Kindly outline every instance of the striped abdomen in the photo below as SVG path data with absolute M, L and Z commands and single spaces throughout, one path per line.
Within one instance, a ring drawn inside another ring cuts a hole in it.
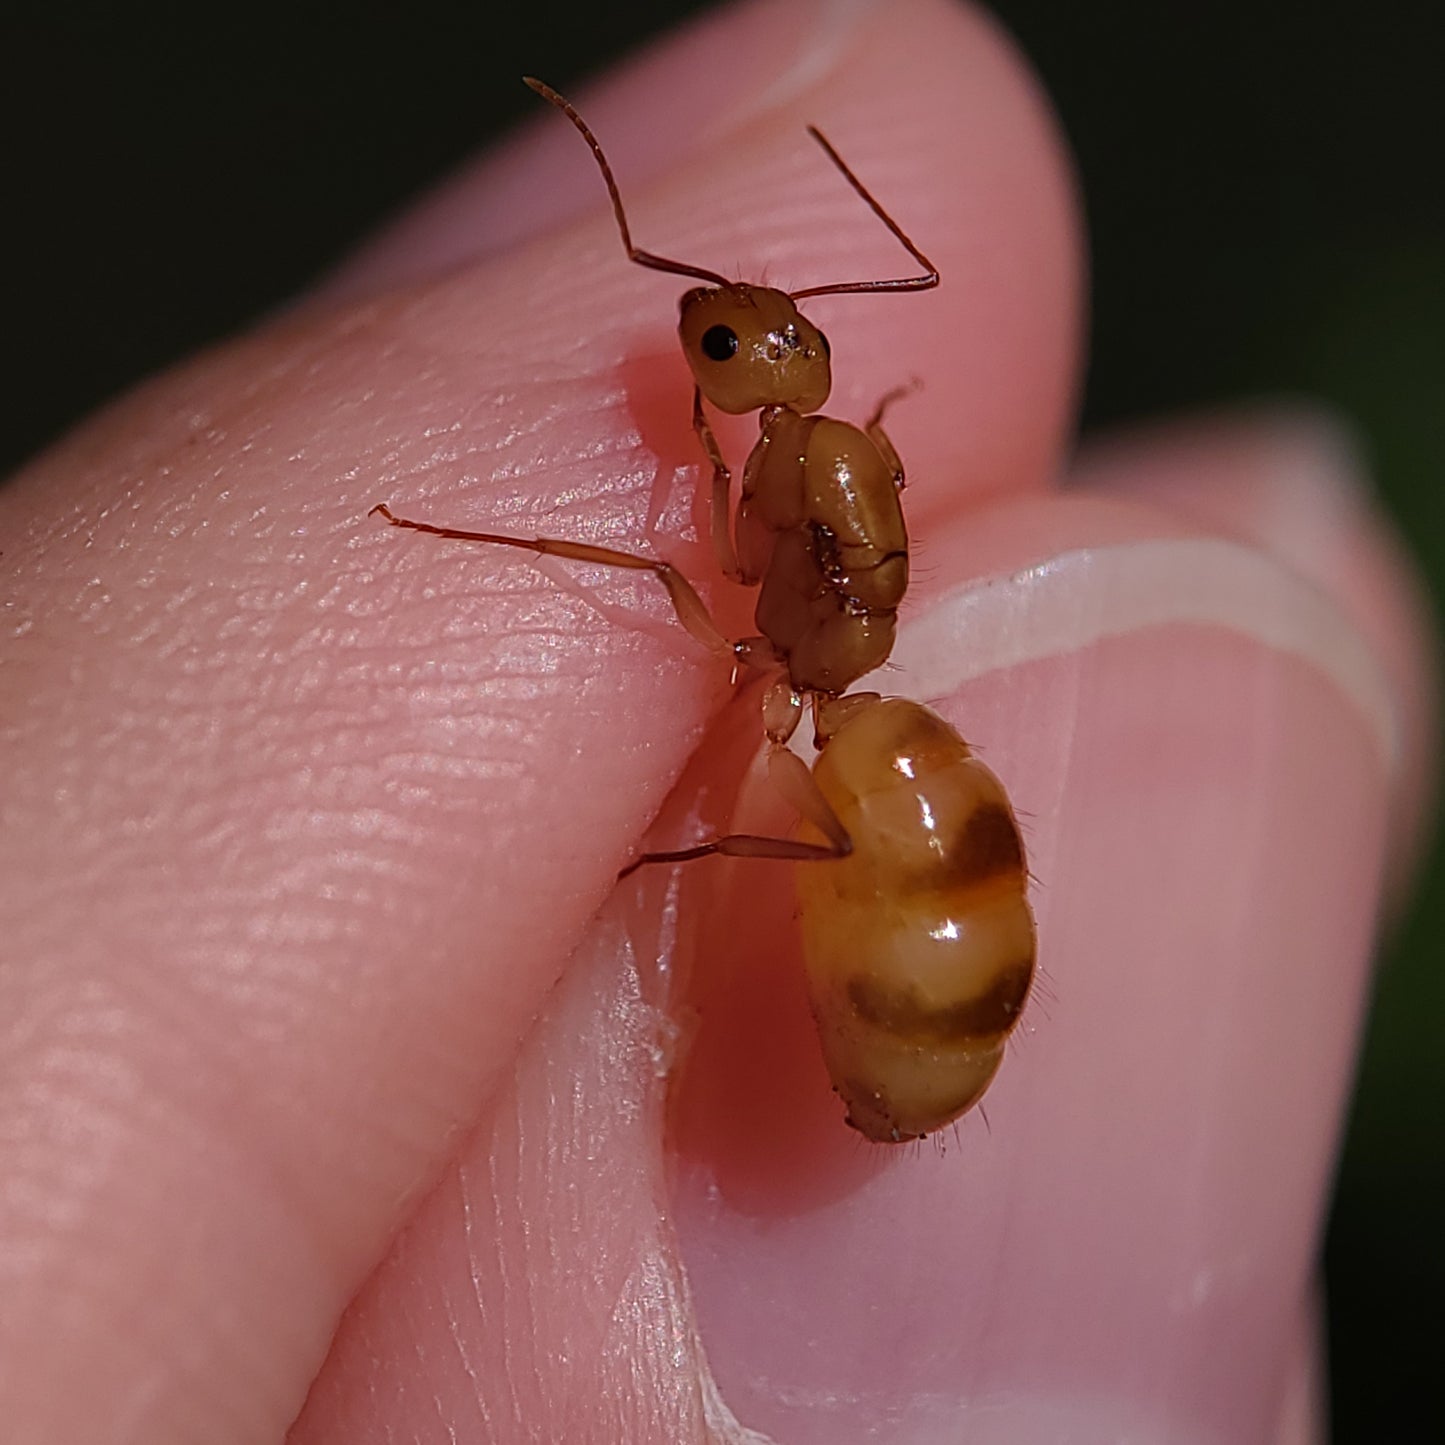
M 1035 960 L 1035 928 L 1026 897 L 1027 873 L 1017 822 L 1002 786 L 949 725 L 925 707 L 900 699 L 880 699 L 857 706 L 824 745 L 814 769 L 815 781 L 853 840 L 850 857 L 796 867 L 810 996 L 830 1076 L 848 1108 L 848 1122 L 871 1139 L 888 1142 L 920 1137 L 959 1117 L 977 1102 L 991 1082 L 1029 991 Z

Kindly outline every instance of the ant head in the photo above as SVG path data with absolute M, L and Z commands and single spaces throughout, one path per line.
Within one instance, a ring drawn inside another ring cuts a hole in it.
M 780 404 L 804 413 L 816 411 L 826 402 L 831 388 L 830 349 L 824 333 L 801 314 L 791 295 L 780 290 L 737 282 L 688 290 L 680 300 L 679 336 L 686 360 L 704 397 L 721 411 L 737 415 Z
M 566 116 L 592 151 L 610 198 L 621 239 L 630 261 L 645 267 L 706 282 L 681 297 L 679 331 L 686 358 L 703 395 L 722 411 L 736 414 L 780 404 L 805 413 L 819 409 L 829 396 L 831 381 L 828 343 L 822 332 L 799 313 L 796 301 L 815 295 L 921 290 L 938 285 L 938 271 L 881 206 L 815 126 L 807 130 L 858 195 L 924 270 L 918 275 L 892 279 L 827 283 L 789 292 L 731 281 L 713 270 L 646 251 L 634 245 L 618 186 L 599 142 L 573 106 L 555 90 L 535 78 L 524 77 L 526 84 Z

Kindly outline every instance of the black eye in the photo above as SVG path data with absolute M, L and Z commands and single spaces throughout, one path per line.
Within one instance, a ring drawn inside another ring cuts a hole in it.
M 825 356 L 831 358 L 831 347 L 828 339 L 825 333 L 820 330 L 817 333 Z
M 716 362 L 722 362 L 732 358 L 738 351 L 739 341 L 736 333 L 729 327 L 719 324 L 708 328 L 701 338 L 701 346 L 704 353 L 708 358 Z

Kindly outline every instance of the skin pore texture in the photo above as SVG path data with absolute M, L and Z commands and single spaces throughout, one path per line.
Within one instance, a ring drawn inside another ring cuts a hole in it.
M 0 967 L 0 1397 L 8 1445 L 434 1441 L 731 1442 L 1141 1440 L 1283 1443 L 1318 1439 L 1313 1262 L 1382 893 L 1407 875 L 1433 735 L 1420 608 L 1336 427 L 1302 411 L 1165 424 L 1068 455 L 1083 343 L 1081 229 L 1063 148 L 1036 82 L 988 19 L 942 0 L 806 5 L 772 2 L 720 12 L 575 98 L 613 157 L 639 243 L 788 286 L 893 272 L 897 249 L 804 134 L 816 122 L 940 265 L 944 285 L 925 297 L 821 297 L 805 306 L 833 343 L 833 412 L 857 421 L 901 381 L 922 382 L 888 417 L 905 464 L 914 571 L 892 663 L 876 684 L 934 706 L 1007 784 L 1028 844 L 1043 979 L 986 1107 L 940 1141 L 880 1155 L 841 1127 L 802 994 L 787 867 L 728 859 L 614 882 L 652 822 L 671 840 L 774 810 L 752 773 L 757 707 L 676 625 L 653 580 L 400 534 L 366 515 L 377 501 L 450 523 L 657 550 L 688 572 L 736 635 L 751 605 L 710 563 L 687 373 L 673 338 L 678 282 L 626 265 L 590 157 L 555 113 L 447 184 L 287 314 L 142 385 L 36 461 L 1 494 L 5 920 Z M 700 127 L 689 120 L 699 64 L 722 52 L 742 77 Z M 718 426 L 731 458 L 751 435 L 748 420 Z

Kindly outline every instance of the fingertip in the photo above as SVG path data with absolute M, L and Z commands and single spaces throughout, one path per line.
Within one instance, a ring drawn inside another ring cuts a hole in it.
M 796 5 L 764 0 L 711 14 L 583 91 L 577 101 L 615 168 L 638 244 L 740 276 L 793 287 L 898 273 L 900 250 L 806 142 L 805 126 L 818 123 L 889 210 L 940 267 L 944 285 L 923 297 L 821 298 L 815 303 L 844 356 L 832 409 L 867 416 L 882 395 L 913 376 L 925 381 L 924 394 L 895 417 L 921 519 L 959 495 L 1044 487 L 1052 480 L 1072 419 L 1082 325 L 1082 242 L 1070 163 L 1042 89 L 1006 34 L 981 11 L 944 0 Z M 423 280 L 553 235 L 588 216 L 586 264 L 613 298 L 608 304 L 666 318 L 665 280 L 628 278 L 600 181 L 580 139 L 557 115 L 535 115 L 521 135 L 475 163 L 362 247 L 321 289 L 322 300 L 352 299 Z M 658 302 L 623 300 L 646 292 Z
M 1433 809 L 1438 765 L 1439 678 L 1432 660 L 1440 655 L 1434 619 L 1406 540 L 1399 536 L 1373 491 L 1367 442 L 1343 417 L 1315 403 L 1295 400 L 1135 426 L 1094 439 L 1082 452 L 1070 482 L 1088 495 L 1135 500 L 1254 546 L 1327 595 L 1378 662 L 1388 689 L 1392 720 L 1390 893 L 1397 904 L 1411 878 Z

